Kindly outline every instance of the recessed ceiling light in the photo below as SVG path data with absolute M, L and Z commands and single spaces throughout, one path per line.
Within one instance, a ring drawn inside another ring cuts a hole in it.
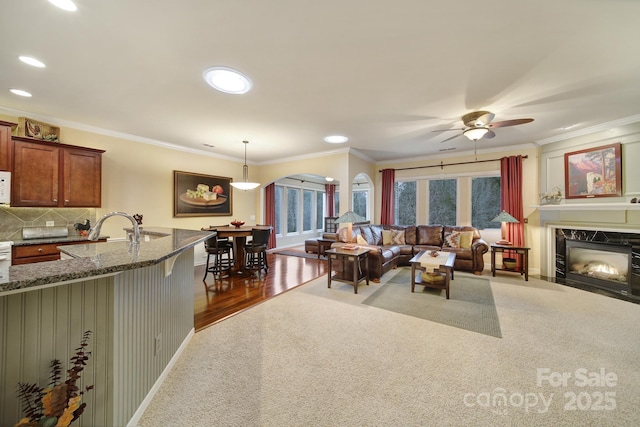
M 75 11 L 77 10 L 77 6 L 70 0 L 49 0 L 49 2 L 58 7 L 64 10 L 69 11 Z
M 324 138 L 324 141 L 328 143 L 336 144 L 343 143 L 347 142 L 349 140 L 348 137 L 340 135 L 332 135 Z
M 44 68 L 45 64 L 42 62 L 32 57 L 26 56 L 19 56 L 19 59 L 23 62 L 29 65 L 40 68 Z
M 252 82 L 248 77 L 236 70 L 226 67 L 212 67 L 204 71 L 203 76 L 206 82 L 215 89 L 225 93 L 234 94 L 243 94 L 248 92 L 252 87 Z
M 11 92 L 17 95 L 25 97 L 31 97 L 32 95 L 32 94 L 26 91 L 18 89 L 10 89 Z

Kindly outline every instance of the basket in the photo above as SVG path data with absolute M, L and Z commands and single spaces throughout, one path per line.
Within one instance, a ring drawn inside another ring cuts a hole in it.
M 517 264 L 516 259 L 512 258 L 504 258 L 503 260 L 503 264 L 505 268 L 511 270 L 515 270 L 517 266 Z
M 18 136 L 23 136 L 55 142 L 59 142 L 60 134 L 60 128 L 40 121 L 24 117 L 18 117 Z

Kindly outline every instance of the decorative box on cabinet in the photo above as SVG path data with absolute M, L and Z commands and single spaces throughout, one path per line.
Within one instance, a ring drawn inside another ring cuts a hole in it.
M 12 155 L 13 151 L 12 149 L 11 132 L 12 128 L 18 125 L 10 122 L 0 121 L 0 171 L 11 171 L 12 163 Z
M 100 150 L 55 143 L 42 142 L 22 137 L 13 137 L 14 143 L 12 185 L 12 206 L 21 207 L 101 207 L 101 156 L 104 150 Z

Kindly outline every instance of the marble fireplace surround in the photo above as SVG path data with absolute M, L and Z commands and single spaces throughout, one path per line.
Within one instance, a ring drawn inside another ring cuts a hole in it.
M 544 256 L 541 260 L 541 274 L 553 279 L 558 278 L 556 261 L 558 256 L 556 252 L 558 234 L 571 234 L 581 240 L 607 241 L 613 243 L 628 244 L 632 246 L 632 256 L 631 289 L 634 296 L 640 296 L 640 205 L 625 203 L 582 203 L 573 205 L 547 206 L 540 207 L 542 229 L 543 233 L 541 241 Z

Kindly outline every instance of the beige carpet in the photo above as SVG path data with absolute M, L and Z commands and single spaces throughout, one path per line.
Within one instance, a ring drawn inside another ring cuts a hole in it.
M 390 278 L 385 275 L 381 284 L 360 285 L 358 295 L 348 284 L 334 283 L 329 290 L 323 277 L 243 312 L 196 334 L 140 420 L 139 426 L 353 426 L 499 425 L 510 426 L 631 426 L 640 424 L 640 335 L 636 329 L 640 321 L 640 306 L 571 288 L 530 278 L 530 282 L 506 275 L 490 279 L 502 333 L 502 339 L 362 304 Z M 566 383 L 548 381 L 565 376 Z

